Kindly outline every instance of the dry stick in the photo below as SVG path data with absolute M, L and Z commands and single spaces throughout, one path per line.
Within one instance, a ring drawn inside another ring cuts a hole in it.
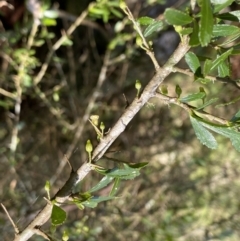
M 148 102 L 150 98 L 154 96 L 156 91 L 158 87 L 168 75 L 172 72 L 173 68 L 182 58 L 186 54 L 189 49 L 188 41 L 188 37 L 185 36 L 180 44 L 168 61 L 162 68 L 158 70 L 144 90 L 139 98 L 135 98 L 131 105 L 127 108 L 120 118 L 108 134 L 103 138 L 99 144 L 95 149 L 93 153 L 92 161 L 96 162 L 102 157 L 109 147 L 116 139 L 125 129 L 128 124 L 144 105 Z M 84 179 L 92 169 L 92 165 L 86 162 L 75 172 L 72 172 L 68 180 L 55 196 L 53 199 L 59 204 L 67 201 L 77 183 Z M 47 222 L 51 215 L 52 205 L 48 203 L 46 205 L 39 213 L 35 218 L 20 234 L 16 235 L 15 241 L 25 241 L 35 234 L 37 229 Z
M 16 234 L 20 233 L 19 232 L 19 229 L 18 228 L 12 219 L 5 206 L 1 203 L 1 205 L 9 219 L 12 224 L 12 225 L 14 228 Z
M 66 32 L 66 36 L 65 33 L 53 46 L 51 50 L 47 55 L 44 63 L 41 68 L 41 69 L 36 77 L 34 78 L 33 83 L 36 85 L 40 82 L 45 74 L 50 62 L 54 52 L 63 44 L 66 39 L 67 36 L 71 36 L 71 35 L 75 30 L 83 21 L 87 16 L 88 12 L 88 9 L 82 12 L 82 13 L 76 20 L 69 28 Z M 90 7 L 91 3 L 89 6 Z

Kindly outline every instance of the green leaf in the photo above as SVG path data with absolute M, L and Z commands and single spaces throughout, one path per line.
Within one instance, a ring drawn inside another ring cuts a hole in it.
M 229 63 L 226 63 L 226 61 L 223 62 L 218 65 L 218 76 L 222 78 L 227 77 L 225 76 L 230 76 L 230 70 Z
M 115 196 L 118 190 L 119 190 L 120 184 L 120 180 L 121 179 L 117 178 L 114 180 L 114 184 L 110 193 L 109 196 Z
M 199 140 L 202 144 L 207 146 L 208 148 L 215 149 L 217 148 L 217 143 L 214 137 L 207 129 L 202 126 L 201 122 L 200 122 L 195 118 L 191 116 L 190 115 L 190 120 L 196 135 Z
M 188 65 L 194 74 L 195 72 L 196 74 L 196 72 L 200 67 L 201 66 L 197 56 L 192 52 L 188 52 L 185 56 L 185 60 Z
M 182 91 L 181 87 L 177 84 L 175 88 L 175 92 L 177 96 L 177 98 L 180 98 Z
M 40 21 L 42 21 L 42 25 L 47 26 L 56 26 L 57 24 L 56 20 L 54 19 L 48 18 L 44 18 Z
M 205 102 L 203 105 L 199 106 L 196 110 L 200 110 L 205 108 L 210 105 L 214 103 L 218 100 L 218 98 L 214 98 L 210 100 Z
M 185 97 L 180 98 L 180 101 L 185 103 L 197 100 L 202 99 L 206 96 L 206 94 L 202 92 L 198 92 L 198 93 L 191 94 Z
M 201 13 L 200 24 L 199 39 L 202 46 L 206 46 L 208 45 L 210 41 L 212 36 L 213 26 L 214 21 L 213 20 L 213 14 L 211 4 L 209 0 L 202 0 Z
M 203 74 L 204 76 L 208 75 L 211 70 L 212 65 L 212 61 L 208 59 L 206 59 L 206 61 L 204 63 L 203 70 Z
M 189 42 L 190 46 L 198 46 L 200 44 L 199 37 L 199 26 L 197 21 L 195 19 L 193 22 L 193 31 L 191 35 L 190 36 L 190 40 Z
M 97 191 L 103 188 L 113 181 L 114 178 L 109 176 L 104 176 L 97 185 L 90 189 L 89 191 L 90 193 L 93 192 Z
M 238 9 L 237 11 L 233 11 L 225 13 L 223 13 L 216 16 L 219 18 L 225 20 L 234 21 L 239 22 L 240 20 L 240 12 Z
M 218 68 L 218 65 L 228 58 L 231 53 L 232 53 L 233 49 L 232 47 L 231 49 L 230 49 L 222 54 L 223 55 L 218 56 L 212 63 L 212 65 L 210 71 L 214 70 L 217 66 Z
M 157 31 L 159 31 L 163 29 L 163 21 L 159 20 L 160 21 L 155 21 L 150 24 L 145 30 L 144 33 L 144 37 L 146 37 Z
M 213 36 L 216 37 L 220 37 L 224 36 L 223 37 L 236 34 L 239 33 L 239 28 L 236 26 L 224 24 L 217 24 L 219 25 L 214 25 L 213 28 Z
M 192 33 L 193 32 L 193 28 L 183 28 L 179 33 L 179 34 L 184 35 L 188 35 Z
M 63 224 L 65 222 L 66 218 L 66 213 L 63 209 L 56 205 L 53 205 L 51 217 L 52 226 L 53 225 L 55 226 Z
M 82 203 L 84 206 L 92 208 L 98 207 L 96 206 L 101 202 L 111 200 L 116 199 L 116 197 L 111 196 L 108 196 L 104 197 L 94 197 L 89 200 Z
M 202 125 L 215 132 L 230 139 L 232 143 L 232 144 L 236 150 L 240 152 L 240 133 L 238 131 L 231 127 L 218 126 L 213 124 L 212 125 L 208 123 L 204 122 L 200 122 L 203 124 Z
M 143 17 L 142 17 L 137 20 L 140 25 L 149 25 L 153 23 L 154 22 L 156 21 L 152 18 L 145 16 Z
M 190 23 L 194 20 L 189 15 L 184 12 L 174 9 L 169 8 L 165 10 L 164 15 L 165 18 L 168 23 L 168 24 L 173 25 L 185 25 Z
M 212 4 L 214 4 L 214 13 L 215 13 L 219 12 L 228 6 L 229 6 L 235 1 L 233 0 L 219 0 L 221 1 L 217 0 L 211 0 Z
M 240 120 L 240 109 L 232 118 L 231 120 L 232 122 L 236 122 Z

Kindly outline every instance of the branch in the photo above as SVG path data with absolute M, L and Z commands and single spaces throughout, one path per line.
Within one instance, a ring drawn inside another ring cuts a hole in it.
M 167 96 L 160 93 L 156 93 L 155 96 L 160 99 L 164 101 L 167 101 L 167 103 L 172 104 L 178 105 L 179 106 L 186 110 L 187 112 L 191 113 L 193 111 L 199 114 L 204 116 L 210 120 L 211 121 L 215 121 L 224 125 L 228 125 L 229 123 L 229 121 L 212 115 L 202 110 L 197 110 L 196 107 L 190 105 L 185 103 L 180 102 L 178 98 L 174 97 Z
M 100 142 L 98 146 L 94 150 L 92 158 L 92 162 L 95 163 L 102 157 L 110 146 L 116 139 L 125 129 L 129 123 L 145 104 L 155 95 L 156 91 L 159 86 L 169 74 L 173 71 L 173 67 L 179 62 L 189 49 L 188 41 L 188 37 L 184 37 L 183 40 L 165 65 L 157 71 L 143 91 L 139 98 L 135 98 L 129 107 L 125 111 L 111 130 Z M 86 177 L 92 169 L 92 165 L 86 162 L 75 172 L 71 172 L 70 176 L 68 180 L 65 184 L 53 198 L 59 205 L 65 201 L 67 201 L 77 183 L 78 183 Z M 14 241 L 26 241 L 35 234 L 37 229 L 47 222 L 51 215 L 52 205 L 48 203 L 46 205 L 39 213 L 35 218 L 20 234 L 16 234 Z

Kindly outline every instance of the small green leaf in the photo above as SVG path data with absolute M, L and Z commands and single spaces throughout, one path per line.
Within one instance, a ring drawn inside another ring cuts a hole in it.
M 237 11 L 233 11 L 225 13 L 223 13 L 216 16 L 219 18 L 225 20 L 234 21 L 239 22 L 240 20 L 240 12 L 238 9 Z
M 53 205 L 51 217 L 52 226 L 53 225 L 55 226 L 63 224 L 65 222 L 66 218 L 66 213 L 63 209 L 56 205 Z
M 224 24 L 217 24 L 219 25 L 214 25 L 213 28 L 213 36 L 216 37 L 223 37 L 236 34 L 240 31 L 238 27 L 236 26 Z
M 163 29 L 163 21 L 159 20 L 160 21 L 155 21 L 148 26 L 145 30 L 144 33 L 144 37 L 147 37 L 153 33 L 159 31 Z
M 217 66 L 218 68 L 218 65 L 227 59 L 232 52 L 233 50 L 233 48 L 230 49 L 222 54 L 223 55 L 218 56 L 212 63 L 212 65 L 210 71 L 214 70 Z
M 175 92 L 177 96 L 177 98 L 180 98 L 182 91 L 181 87 L 177 84 L 175 88 Z
M 235 0 L 220 0 L 222 1 L 216 0 L 211 0 L 212 4 L 214 4 L 214 13 L 217 13 L 226 8 L 226 7 L 231 5 L 234 1 Z
M 222 78 L 229 76 L 230 76 L 230 70 L 229 63 L 225 63 L 227 62 L 225 61 L 223 62 L 218 65 L 218 76 Z
M 199 140 L 202 144 L 207 146 L 208 148 L 215 149 L 217 148 L 217 143 L 214 137 L 207 129 L 202 126 L 201 122 L 200 122 L 196 119 L 194 117 L 190 116 L 190 120 L 196 135 Z
M 232 118 L 231 120 L 232 122 L 236 122 L 240 120 L 240 109 Z
M 171 25 L 185 25 L 190 23 L 194 20 L 189 15 L 184 12 L 174 9 L 169 8 L 165 10 L 164 15 L 165 18 L 167 22 Z
M 193 28 L 183 28 L 179 33 L 179 34 L 184 35 L 188 35 L 192 33 L 193 32 Z
M 210 100 L 205 102 L 203 105 L 199 106 L 196 110 L 200 110 L 205 108 L 210 105 L 214 103 L 218 100 L 218 98 L 214 98 Z
M 202 92 L 198 92 L 198 93 L 191 94 L 185 97 L 180 98 L 180 101 L 185 103 L 197 100 L 202 99 L 206 96 L 206 94 Z
M 188 52 L 185 56 L 185 60 L 188 65 L 194 74 L 195 72 L 196 74 L 196 72 L 200 67 L 201 66 L 197 56 L 192 52 Z
M 208 45 L 210 41 L 212 36 L 213 26 L 214 21 L 213 20 L 213 14 L 211 4 L 209 0 L 202 0 L 201 13 L 200 24 L 199 39 L 202 46 L 206 46 Z
M 193 22 L 193 31 L 191 35 L 190 34 L 190 38 L 189 42 L 190 46 L 198 46 L 200 44 L 199 37 L 199 25 L 197 21 L 195 19 Z
M 119 190 L 120 184 L 120 180 L 121 179 L 117 178 L 114 180 L 114 184 L 109 195 L 110 196 L 115 196 L 118 190 Z
M 90 193 L 93 192 L 97 191 L 103 188 L 113 181 L 115 179 L 112 177 L 108 176 L 104 176 L 100 181 L 99 183 L 89 190 Z
M 44 18 L 40 21 L 42 21 L 42 25 L 47 26 L 56 26 L 57 24 L 56 20 L 54 19 L 48 18 Z
M 168 93 L 168 86 L 166 85 L 160 85 L 159 89 L 160 93 L 164 94 L 165 95 L 169 94 Z
M 204 76 L 208 75 L 211 70 L 212 66 L 212 61 L 208 59 L 206 59 L 206 61 L 204 63 L 203 70 L 203 74 Z
M 92 208 L 98 207 L 96 206 L 101 202 L 112 200 L 117 198 L 112 196 L 107 196 L 105 197 L 93 197 L 89 200 L 82 203 L 84 206 Z
M 137 20 L 140 25 L 149 25 L 153 23 L 154 22 L 156 21 L 152 18 L 145 16 L 143 17 L 142 17 Z

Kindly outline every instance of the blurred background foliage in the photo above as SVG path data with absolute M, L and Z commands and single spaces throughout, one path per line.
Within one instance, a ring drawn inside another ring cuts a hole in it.
M 70 161 L 76 169 L 87 159 L 85 144 L 87 139 L 93 140 L 93 144 L 97 145 L 96 134 L 90 123 L 83 120 L 89 102 L 97 92 L 97 98 L 89 113 L 100 116 L 106 127 L 106 132 L 116 122 L 126 107 L 126 100 L 130 102 L 136 95 L 135 82 L 138 78 L 144 86 L 154 74 L 154 67 L 146 54 L 135 45 L 135 34 L 125 15 L 116 6 L 117 0 L 105 1 L 107 12 L 91 11 L 87 18 L 53 55 L 45 75 L 36 88 L 34 80 L 53 45 L 70 26 L 79 14 L 87 8 L 89 1 L 41 1 L 42 9 L 59 9 L 59 18 L 45 18 L 40 26 L 30 49 L 26 46 L 33 22 L 32 16 L 24 5 L 24 1 L 16 0 L 8 2 L 14 6 L 14 10 L 6 6 L 1 6 L 0 61 L 0 88 L 8 93 L 1 91 L 0 100 L 0 192 L 1 200 L 21 230 L 46 202 L 43 198 L 46 194 L 43 188 L 47 179 L 53 182 L 51 193 L 55 194 L 67 179 L 70 169 L 65 163 L 64 154 L 72 147 Z M 219 144 L 218 150 L 211 150 L 201 145 L 194 135 L 187 113 L 175 106 L 169 106 L 153 98 L 149 104 L 143 108 L 109 150 L 108 157 L 129 162 L 149 162 L 148 166 L 141 171 L 142 175 L 133 180 L 122 182 L 118 199 L 102 203 L 95 209 L 78 210 L 76 206 L 63 205 L 68 214 L 67 222 L 56 230 L 54 236 L 60 240 L 63 232 L 67 231 L 71 241 L 80 240 L 141 240 L 145 241 L 154 240 L 180 241 L 185 240 L 212 240 L 237 241 L 240 237 L 240 207 L 239 203 L 240 187 L 239 155 L 225 138 L 217 136 Z M 166 7 L 184 8 L 189 5 L 189 1 L 179 0 L 166 1 L 162 0 L 128 0 L 127 3 L 135 17 L 148 16 L 160 19 Z M 153 45 L 158 61 L 162 64 L 167 60 L 180 41 L 177 33 L 171 28 L 167 28 L 152 37 Z M 225 103 L 239 96 L 239 89 L 227 83 L 217 82 L 203 85 L 209 96 L 219 98 L 217 104 Z M 173 74 L 163 83 L 168 86 L 169 94 L 174 96 L 175 85 L 179 83 L 184 93 L 196 90 L 202 85 L 180 74 Z M 208 107 L 209 112 L 229 120 L 238 109 L 238 103 L 217 107 Z M 0 210 L 0 231 L 3 240 L 13 240 L 14 231 L 5 213 Z M 108 66 L 106 78 L 100 89 L 96 89 L 97 80 L 102 67 L 106 52 L 110 52 L 110 62 Z M 81 184 L 81 190 L 87 190 L 99 181 L 100 176 L 92 172 Z M 16 85 L 19 75 L 21 79 L 20 119 L 16 120 L 16 97 L 18 89 Z M 13 132 L 16 124 L 18 128 L 16 150 L 11 147 Z M 115 165 L 108 158 L 98 162 L 107 167 Z M 79 124 L 84 124 L 79 138 L 73 143 Z M 233 70 L 234 78 L 238 78 L 237 67 Z M 98 195 L 109 192 L 109 186 Z M 237 59 L 232 59 L 233 67 L 237 65 Z M 42 238 L 34 236 L 31 240 L 42 240 Z M 202 55 L 209 55 L 207 51 L 202 50 Z M 49 223 L 42 228 L 48 231 Z M 181 66 L 186 66 L 182 61 Z

